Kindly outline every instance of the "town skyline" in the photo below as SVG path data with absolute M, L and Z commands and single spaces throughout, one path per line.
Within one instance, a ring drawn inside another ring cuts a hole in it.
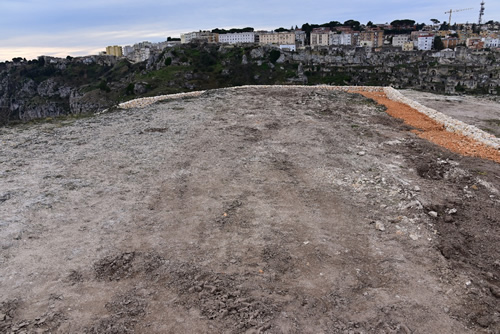
M 346 5 L 338 6 L 334 3 L 320 0 L 309 6 L 295 0 L 285 3 L 266 3 L 258 1 L 253 2 L 251 6 L 242 1 L 234 1 L 228 4 L 218 0 L 209 4 L 195 0 L 185 1 L 171 1 L 167 4 L 159 4 L 150 0 L 144 0 L 140 4 L 130 1 L 108 1 L 104 4 L 98 1 L 90 0 L 85 2 L 69 3 L 58 0 L 40 2 L 35 0 L 4 0 L 0 5 L 1 20 L 0 27 L 4 33 L 0 39 L 0 61 L 8 61 L 15 57 L 33 59 L 41 55 L 61 57 L 96 54 L 107 45 L 129 45 L 142 41 L 160 42 L 165 40 L 168 36 L 176 38 L 183 33 L 190 31 L 252 27 L 258 30 L 272 30 L 280 27 L 289 28 L 296 25 L 300 27 L 303 23 L 320 24 L 335 20 L 342 22 L 352 19 L 365 24 L 369 21 L 376 23 L 387 23 L 399 19 L 410 19 L 420 23 L 431 24 L 431 18 L 446 21 L 448 17 L 444 12 L 450 9 L 474 8 L 470 10 L 453 13 L 452 22 L 469 23 L 477 22 L 479 14 L 480 1 L 462 1 L 436 4 L 430 1 L 424 1 L 414 5 L 399 1 L 386 1 L 382 4 L 365 1 L 354 1 Z M 500 4 L 486 1 L 486 7 L 483 22 L 500 20 Z M 19 22 L 19 17 L 24 17 L 23 22 Z

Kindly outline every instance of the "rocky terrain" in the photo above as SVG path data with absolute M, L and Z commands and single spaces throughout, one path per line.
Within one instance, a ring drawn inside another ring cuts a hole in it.
M 159 102 L 142 109 L 117 110 L 84 118 L 58 118 L 35 124 L 21 124 L 0 129 L 0 333 L 414 333 L 498 333 L 500 329 L 500 224 L 500 170 L 497 162 L 460 156 L 418 137 L 409 126 L 385 113 L 383 107 L 357 94 L 320 89 L 254 88 L 213 90 L 196 97 Z
M 274 47 L 254 45 L 226 46 L 211 44 L 185 44 L 154 53 L 146 62 L 132 63 L 125 58 L 118 59 L 112 56 L 92 56 L 73 58 L 41 57 L 37 60 L 0 63 L 0 125 L 13 121 L 27 121 L 40 118 L 100 111 L 121 102 L 140 97 L 246 85 L 307 84 L 390 86 L 398 88 L 411 88 L 434 93 L 500 95 L 500 80 L 499 53 L 494 51 L 475 52 L 462 48 L 452 51 L 433 52 L 429 51 L 404 52 L 392 47 L 377 48 L 335 47 L 301 50 L 294 52 L 279 50 Z

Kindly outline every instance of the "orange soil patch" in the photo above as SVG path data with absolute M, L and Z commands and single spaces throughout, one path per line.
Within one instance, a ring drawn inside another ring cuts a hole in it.
M 463 155 L 484 158 L 500 163 L 500 152 L 495 149 L 463 135 L 447 131 L 443 125 L 437 122 L 426 115 L 421 113 L 415 109 L 403 103 L 391 100 L 382 92 L 375 92 L 353 91 L 373 100 L 387 108 L 386 112 L 393 117 L 401 119 L 407 124 L 414 127 L 419 130 L 411 130 L 420 137 L 446 148 L 453 152 Z

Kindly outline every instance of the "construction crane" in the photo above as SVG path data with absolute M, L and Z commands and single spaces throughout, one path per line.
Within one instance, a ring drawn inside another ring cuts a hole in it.
M 478 25 L 481 25 L 482 23 L 482 17 L 484 14 L 485 6 L 484 8 L 485 3 L 483 0 L 481 3 L 480 13 L 479 11 L 479 16 Z
M 471 10 L 474 8 L 468 8 L 464 9 L 455 10 L 449 9 L 451 10 L 444 13 L 447 14 L 449 13 L 449 20 L 448 25 L 451 25 L 451 21 L 452 13 L 463 11 Z

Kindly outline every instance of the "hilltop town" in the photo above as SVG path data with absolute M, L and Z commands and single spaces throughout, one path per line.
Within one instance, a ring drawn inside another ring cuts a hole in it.
M 323 24 L 305 24 L 288 29 L 280 28 L 270 31 L 256 31 L 252 28 L 218 29 L 185 33 L 178 38 L 169 38 L 161 43 L 143 42 L 130 46 L 109 46 L 99 55 L 63 58 L 43 56 L 33 60 L 15 58 L 10 62 L 0 63 L 0 125 L 13 121 L 82 113 L 97 112 L 134 98 L 244 85 L 261 85 L 304 84 L 391 86 L 398 89 L 411 89 L 446 94 L 480 94 L 495 99 L 500 96 L 500 22 L 492 21 L 481 24 L 451 24 L 433 19 L 433 25 L 417 24 L 412 20 L 404 19 L 385 24 L 361 23 L 352 19 L 342 23 L 335 21 Z
M 375 24 L 368 22 L 365 26 L 354 20 L 349 20 L 342 23 L 335 21 L 320 25 L 304 24 L 301 28 L 297 27 L 288 29 L 280 28 L 273 31 L 256 31 L 250 27 L 240 29 L 236 28 L 228 30 L 221 29 L 203 30 L 181 34 L 180 38 L 170 38 L 166 41 L 158 43 L 143 42 L 130 46 L 109 46 L 100 54 L 124 57 L 134 62 L 146 61 L 154 53 L 179 44 L 194 43 L 206 43 L 235 45 L 242 44 L 272 45 L 288 51 L 295 51 L 307 48 L 336 47 L 356 47 L 373 48 L 375 52 L 379 51 L 383 48 L 392 47 L 394 51 L 411 51 L 418 50 L 422 51 L 452 49 L 462 46 L 472 50 L 494 50 L 500 47 L 500 22 L 489 21 L 484 24 L 451 24 L 434 19 L 432 25 L 416 24 L 414 20 L 394 20 L 389 24 Z

